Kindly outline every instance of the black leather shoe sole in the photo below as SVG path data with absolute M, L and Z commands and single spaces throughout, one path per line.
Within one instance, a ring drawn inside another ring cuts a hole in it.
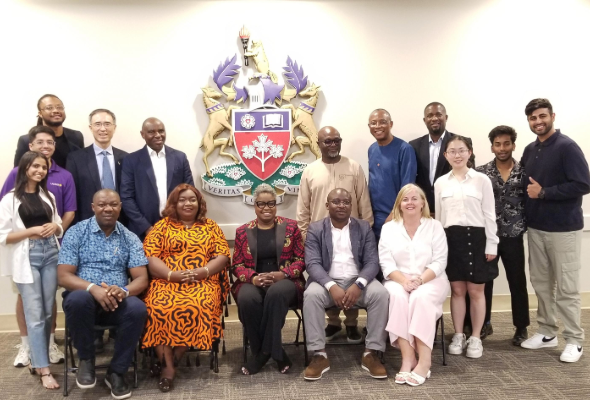
M 119 394 L 115 394 L 111 385 L 111 384 L 108 379 L 108 375 L 106 378 L 105 376 L 105 383 L 110 390 L 111 388 L 111 396 L 115 399 L 119 400 L 121 399 L 125 399 L 131 397 L 132 393 L 131 390 L 129 390 L 125 392 Z

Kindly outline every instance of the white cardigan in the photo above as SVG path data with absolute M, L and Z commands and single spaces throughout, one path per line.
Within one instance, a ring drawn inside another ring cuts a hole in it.
M 27 230 L 18 212 L 21 202 L 14 197 L 14 189 L 3 197 L 0 203 L 0 273 L 3 277 L 12 275 L 14 283 L 29 284 L 33 283 L 33 277 L 32 270 L 29 259 L 29 239 L 25 239 L 16 243 L 10 244 L 6 244 L 8 234 L 15 232 Z M 63 236 L 62 220 L 56 211 L 53 214 L 53 222 L 57 224 L 59 228 L 59 235 L 54 235 L 59 249 L 59 243 L 56 238 Z M 51 205 L 48 195 L 55 199 L 52 193 L 46 193 L 41 190 L 40 193 L 42 200 Z

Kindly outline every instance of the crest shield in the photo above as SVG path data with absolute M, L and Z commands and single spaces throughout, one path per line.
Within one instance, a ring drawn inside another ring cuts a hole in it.
M 282 165 L 287 155 L 291 139 L 291 126 L 292 118 L 290 109 L 273 109 L 247 110 L 233 110 L 232 117 L 233 133 L 236 150 L 244 166 L 255 176 L 264 181 L 273 175 Z

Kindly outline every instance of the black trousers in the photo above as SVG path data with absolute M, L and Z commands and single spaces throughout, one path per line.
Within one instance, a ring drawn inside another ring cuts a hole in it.
M 249 283 L 245 283 L 240 287 L 237 300 L 239 314 L 239 318 L 242 323 L 249 341 L 252 353 L 257 354 L 261 351 L 270 355 L 275 360 L 279 361 L 283 360 L 281 331 L 284 325 L 289 307 L 297 305 L 297 290 L 295 285 L 290 279 L 283 279 L 273 284 L 268 288 L 261 288 Z
M 131 296 L 123 300 L 113 312 L 105 312 L 91 294 L 84 290 L 78 290 L 71 292 L 63 292 L 63 307 L 68 327 L 72 337 L 74 346 L 77 350 L 80 359 L 86 360 L 95 358 L 94 340 L 95 336 L 94 328 L 95 324 L 106 325 L 116 325 L 118 333 L 115 342 L 114 354 L 110 366 L 110 370 L 123 375 L 131 364 L 139 338 L 144 328 L 147 312 L 145 303 L 135 296 Z
M 501 259 L 504 266 L 511 295 L 511 302 L 513 321 L 515 327 L 521 329 L 530 326 L 528 295 L 525 268 L 525 260 L 523 236 L 513 238 L 507 237 L 500 237 L 500 241 L 498 247 L 498 257 L 493 261 L 497 263 Z M 491 321 L 491 314 L 493 290 L 493 280 L 485 284 L 486 311 L 485 322 L 487 323 Z M 464 324 L 471 327 L 471 322 L 469 312 L 467 311 Z M 467 310 L 469 310 L 469 297 L 467 294 L 466 299 Z

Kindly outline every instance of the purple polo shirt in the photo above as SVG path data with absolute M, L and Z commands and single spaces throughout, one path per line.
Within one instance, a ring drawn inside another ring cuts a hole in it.
M 77 211 L 75 186 L 71 173 L 59 166 L 53 159 L 48 174 L 48 190 L 54 195 L 59 216 L 63 218 L 64 212 Z M 14 188 L 18 169 L 16 166 L 9 174 L 0 192 L 0 199 L 1 199 Z

